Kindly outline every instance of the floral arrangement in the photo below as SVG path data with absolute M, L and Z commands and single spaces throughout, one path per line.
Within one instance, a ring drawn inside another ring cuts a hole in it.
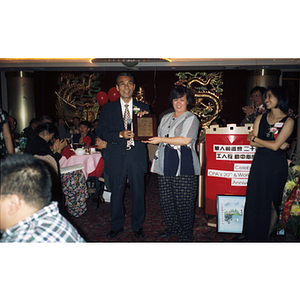
M 280 228 L 284 228 L 290 225 L 295 236 L 300 236 L 300 186 L 299 188 L 300 180 L 300 151 L 298 151 L 292 156 L 292 160 L 289 165 L 289 169 L 288 178 L 284 188 L 283 199 L 282 204 L 280 208 L 281 213 L 281 217 L 278 225 Z
M 298 118 L 298 114 L 296 115 L 293 110 L 289 108 L 288 111 L 287 115 L 292 118 L 294 119 Z
M 263 107 L 257 107 L 259 108 L 254 108 L 254 111 L 250 113 L 249 112 L 246 116 L 246 119 L 247 123 L 254 123 L 255 120 L 258 115 L 266 113 L 268 111 Z
M 276 139 L 278 135 L 278 128 L 274 126 L 269 128 L 269 133 L 267 133 L 267 137 L 268 137 L 272 136 Z

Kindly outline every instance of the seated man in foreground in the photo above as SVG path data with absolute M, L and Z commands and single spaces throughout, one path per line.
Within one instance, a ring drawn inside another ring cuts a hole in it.
M 52 185 L 50 173 L 44 162 L 30 155 L 24 154 L 16 154 L 5 157 L 1 162 L 0 204 L 0 230 L 4 232 L 0 242 L 85 242 L 77 231 L 58 211 L 57 202 L 51 202 L 51 189 Z

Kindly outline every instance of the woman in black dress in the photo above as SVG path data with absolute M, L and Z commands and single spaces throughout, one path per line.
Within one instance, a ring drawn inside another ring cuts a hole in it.
M 244 224 L 243 233 L 247 241 L 269 241 L 273 226 L 277 223 L 279 215 L 279 207 L 281 203 L 284 186 L 287 178 L 288 169 L 286 153 L 283 150 L 288 146 L 287 142 L 293 131 L 295 121 L 287 116 L 289 99 L 287 91 L 281 86 L 276 87 L 268 87 L 264 95 L 264 105 L 267 109 L 267 113 L 257 117 L 254 123 L 253 131 L 249 133 L 247 138 L 251 146 L 257 147 L 255 156 L 253 160 L 249 176 L 247 188 L 245 209 L 244 214 Z
M 63 149 L 67 146 L 67 141 L 58 139 L 54 142 L 53 146 L 53 150 L 50 149 L 49 143 L 53 138 L 55 134 L 58 130 L 56 126 L 51 123 L 47 122 L 41 124 L 36 127 L 34 136 L 27 146 L 25 152 L 29 154 L 36 155 L 51 155 L 58 162 L 61 157 L 61 153 Z
M 60 173 L 59 161 L 62 155 L 61 154 L 62 150 L 67 146 L 67 141 L 58 139 L 54 141 L 52 149 L 50 148 L 49 143 L 53 140 L 54 136 L 58 130 L 54 124 L 47 122 L 40 124 L 35 128 L 35 134 L 29 142 L 26 148 L 25 153 L 32 154 L 30 155 L 46 156 L 50 155 L 55 159 L 56 163 L 56 168 L 52 165 L 53 166 L 48 168 L 51 175 L 52 181 L 52 201 L 57 201 L 60 213 L 65 217 L 69 217 L 66 213 L 64 201 L 64 195 L 62 190 L 62 186 L 61 182 Z

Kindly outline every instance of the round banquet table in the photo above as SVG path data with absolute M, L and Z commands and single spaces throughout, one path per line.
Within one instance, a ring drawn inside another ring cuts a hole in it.
M 99 163 L 102 157 L 101 153 L 94 153 L 96 154 L 73 155 L 68 158 L 65 157 L 67 156 L 62 156 L 59 162 L 61 168 L 65 167 L 74 166 L 72 165 L 82 164 L 84 167 L 83 172 L 85 176 L 86 180 L 88 178 L 89 174 L 91 174 L 95 171 L 98 166 L 99 168 Z

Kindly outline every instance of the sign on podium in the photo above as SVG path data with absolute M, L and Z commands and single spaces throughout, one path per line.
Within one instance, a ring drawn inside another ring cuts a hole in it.
M 217 195 L 233 195 L 242 196 L 246 195 L 247 182 L 249 173 L 256 148 L 252 146 L 250 146 L 247 140 L 247 135 L 252 129 L 253 124 L 247 124 L 244 126 L 236 126 L 236 124 L 228 124 L 227 127 L 220 127 L 217 125 L 213 125 L 208 129 L 206 130 L 205 143 L 206 168 L 205 179 L 205 213 L 211 215 L 217 215 Z

